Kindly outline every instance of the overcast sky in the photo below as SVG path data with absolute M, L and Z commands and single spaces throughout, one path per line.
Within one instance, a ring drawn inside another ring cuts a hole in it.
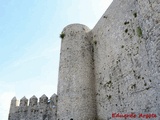
M 28 99 L 34 95 L 39 98 L 41 95 L 46 94 L 49 98 L 52 94 L 57 92 L 58 73 L 60 49 L 61 40 L 59 36 L 64 27 L 70 24 L 75 23 L 85 24 L 87 26 L 92 29 L 106 10 L 112 1 L 113 0 L 0 0 L 0 120 L 7 120 L 9 111 L 10 103 L 11 99 L 15 96 L 20 100 L 25 95 Z

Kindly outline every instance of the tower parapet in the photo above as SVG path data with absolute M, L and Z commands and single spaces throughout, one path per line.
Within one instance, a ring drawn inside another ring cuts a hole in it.
M 29 100 L 29 106 L 28 103 L 28 99 L 25 97 L 24 97 L 20 100 L 20 104 L 18 106 L 18 101 L 15 96 L 11 101 L 10 111 L 8 120 L 46 120 L 44 119 L 51 120 L 56 120 L 57 110 L 57 96 L 55 93 L 54 96 L 53 94 L 49 100 L 46 95 L 42 95 L 39 99 L 39 103 L 36 96 L 32 96 Z

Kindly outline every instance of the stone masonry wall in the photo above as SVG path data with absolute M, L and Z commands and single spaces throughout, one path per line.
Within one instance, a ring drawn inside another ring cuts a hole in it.
M 124 114 L 129 113 L 133 113 L 137 114 L 144 113 L 144 114 L 151 113 L 155 113 L 158 117 L 160 110 L 160 0 L 114 0 L 112 4 L 104 14 L 92 31 L 93 35 L 94 51 L 94 59 L 96 86 L 97 112 L 98 116 L 98 120 L 113 120 L 117 119 L 112 117 L 112 113 L 120 113 Z M 128 118 L 128 120 L 132 118 Z
M 11 102 L 10 111 L 8 120 L 56 120 L 57 112 L 57 96 L 55 93 L 50 99 L 45 95 L 41 96 L 38 103 L 38 99 L 35 96 L 31 97 L 29 103 L 29 107 L 28 104 L 28 99 L 24 97 L 20 100 L 20 103 L 18 107 L 18 100 L 14 97 Z

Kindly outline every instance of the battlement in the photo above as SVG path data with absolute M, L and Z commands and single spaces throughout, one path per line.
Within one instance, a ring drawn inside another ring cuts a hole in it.
M 20 102 L 14 97 L 11 101 L 9 117 L 8 119 L 11 120 L 18 120 L 25 119 L 29 120 L 33 119 L 36 120 L 50 119 L 54 120 L 56 119 L 57 111 L 57 96 L 58 95 L 54 94 L 48 100 L 48 97 L 44 94 L 39 98 L 39 102 L 38 99 L 34 94 L 29 100 L 24 96 L 21 100 L 20 98 Z

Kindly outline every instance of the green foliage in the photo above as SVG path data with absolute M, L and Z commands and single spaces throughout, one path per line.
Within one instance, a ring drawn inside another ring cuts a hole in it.
M 97 45 L 97 41 L 95 39 L 94 44 Z
M 137 88 L 136 87 L 136 84 L 134 84 L 130 87 L 133 89 Z
M 136 12 L 133 14 L 135 18 L 137 17 L 137 13 Z
M 128 29 L 125 29 L 125 33 L 129 32 L 128 31 Z
M 60 39 L 61 37 L 63 39 L 65 36 L 64 32 L 63 34 L 62 32 L 60 35 Z
M 110 95 L 106 96 L 108 97 L 108 101 L 109 100 L 113 97 Z
M 147 86 L 147 83 L 145 83 L 144 86 Z
M 138 37 L 142 37 L 142 31 L 140 27 L 137 27 L 137 31 L 136 29 Z
M 129 24 L 129 21 L 125 21 L 127 22 L 124 22 L 124 26 L 125 25 Z

